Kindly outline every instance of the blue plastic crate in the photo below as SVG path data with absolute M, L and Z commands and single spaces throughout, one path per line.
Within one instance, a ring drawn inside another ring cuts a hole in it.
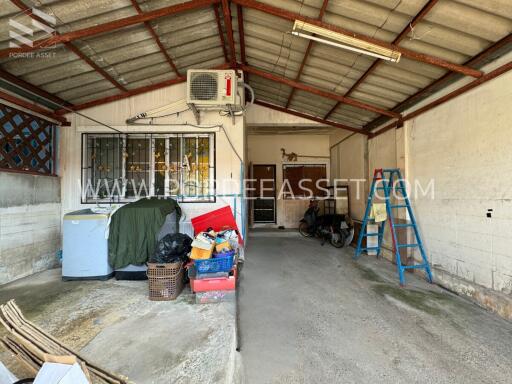
M 231 251 L 226 253 L 218 254 L 213 258 L 207 259 L 198 259 L 194 260 L 194 262 L 197 273 L 208 273 L 225 272 L 229 272 L 233 267 L 234 258 L 235 252 Z

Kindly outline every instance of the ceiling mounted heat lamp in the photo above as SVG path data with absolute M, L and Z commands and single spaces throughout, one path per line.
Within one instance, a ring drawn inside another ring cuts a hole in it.
M 381 59 L 393 62 L 399 62 L 402 53 L 375 44 L 339 33 L 301 21 L 295 20 L 292 32 L 293 35 L 301 37 L 329 45 L 375 57 Z

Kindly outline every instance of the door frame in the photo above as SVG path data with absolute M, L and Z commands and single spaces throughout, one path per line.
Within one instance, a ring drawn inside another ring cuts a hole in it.
M 253 162 L 252 167 L 252 177 L 254 178 L 255 173 L 254 172 L 254 168 L 257 167 L 272 167 L 274 171 L 273 173 L 274 177 L 273 179 L 274 183 L 274 220 L 272 221 L 259 222 L 255 220 L 254 209 L 254 203 L 252 204 L 252 208 L 253 224 L 259 225 L 260 224 L 264 225 L 265 224 L 277 224 L 277 169 L 277 165 L 275 164 L 254 164 Z

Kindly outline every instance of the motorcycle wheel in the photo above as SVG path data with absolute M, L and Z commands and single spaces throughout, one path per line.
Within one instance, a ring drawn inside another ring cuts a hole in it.
M 337 248 L 341 248 L 344 247 L 345 243 L 345 236 L 344 236 L 340 233 L 333 233 L 330 238 L 330 241 L 331 245 Z
M 307 237 L 311 237 L 314 235 L 309 231 L 309 227 L 307 223 L 305 222 L 301 222 L 299 226 L 299 232 L 302 236 Z

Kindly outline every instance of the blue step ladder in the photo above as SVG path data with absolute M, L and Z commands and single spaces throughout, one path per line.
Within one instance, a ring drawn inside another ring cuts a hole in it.
M 389 221 L 392 236 L 393 246 L 401 287 L 405 285 L 405 280 L 404 271 L 408 269 L 424 269 L 428 281 L 432 283 L 432 276 L 430 266 L 426 256 L 424 248 L 417 225 L 413 211 L 408 197 L 406 188 L 399 168 L 391 169 L 375 169 L 373 178 L 368 197 L 364 218 L 359 235 L 356 249 L 354 259 L 358 259 L 363 251 L 376 251 L 377 257 L 380 256 L 386 221 Z M 377 223 L 379 228 L 377 233 L 367 233 L 367 226 L 369 222 L 374 224 L 374 220 L 369 217 L 374 200 L 376 196 L 376 191 L 383 191 L 387 214 L 387 220 L 382 222 Z M 422 260 L 421 264 L 409 265 L 402 265 L 400 254 L 400 250 L 404 248 L 418 248 L 420 252 Z M 413 228 L 415 243 L 398 244 L 396 229 L 409 228 Z M 410 222 L 404 224 L 395 222 L 394 216 L 393 212 L 399 209 L 406 209 Z M 368 246 L 368 237 L 377 237 L 377 246 Z M 366 247 L 362 247 L 363 237 L 367 237 L 367 243 Z M 394 205 L 391 200 L 392 192 L 397 201 Z

